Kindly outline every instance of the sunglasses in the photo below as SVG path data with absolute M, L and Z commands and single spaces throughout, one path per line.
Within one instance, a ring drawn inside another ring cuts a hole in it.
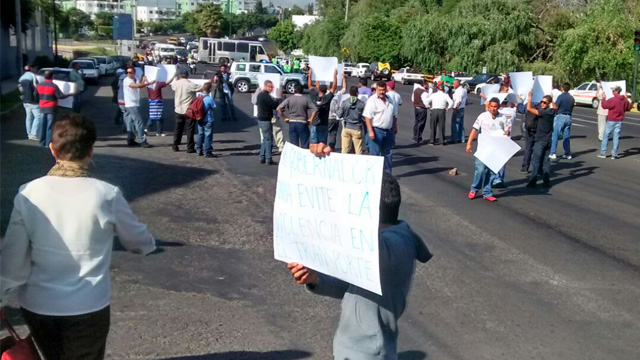
M 134 74 L 134 72 L 127 72 L 127 74 Z
M 542 104 L 548 105 L 550 103 L 546 101 L 541 101 L 541 105 Z

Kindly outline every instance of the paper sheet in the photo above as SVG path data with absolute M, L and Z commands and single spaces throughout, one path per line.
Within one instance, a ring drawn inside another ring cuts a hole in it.
M 332 82 L 334 77 L 334 73 L 338 66 L 338 61 L 336 57 L 327 57 L 309 56 L 309 65 L 312 70 L 312 81 L 325 81 Z
M 77 87 L 76 83 L 57 80 L 53 80 L 53 83 L 57 85 L 62 93 L 66 95 L 77 92 Z M 66 98 L 58 100 L 58 107 L 71 108 L 73 107 L 73 100 L 75 99 L 71 96 Z
M 499 92 L 500 88 L 500 84 L 486 84 L 488 85 L 484 85 L 481 89 L 481 94 L 484 94 L 487 99 L 486 100 L 481 98 L 481 100 L 480 104 L 484 106 L 485 102 L 491 99 L 488 95 L 494 94 Z
M 334 153 L 326 157 L 317 157 L 308 150 L 299 148 L 287 142 L 283 151 L 278 169 L 277 187 L 274 205 L 273 230 L 274 258 L 285 262 L 297 262 L 317 271 L 334 277 L 381 295 L 378 243 L 378 229 L 380 194 L 383 170 L 383 157 Z
M 511 82 L 511 87 L 518 96 L 524 99 L 528 97 L 528 93 L 532 88 L 534 83 L 533 76 L 532 72 L 513 72 L 509 74 Z
M 518 98 L 515 98 L 515 94 L 511 93 L 493 93 L 487 95 L 487 101 L 489 101 L 493 98 L 498 98 L 500 102 L 501 105 L 509 95 L 511 95 L 511 99 L 510 100 L 512 101 Z
M 145 65 L 144 68 L 144 74 L 149 82 L 156 80 L 157 80 L 158 70 L 159 70 L 157 67 L 153 66 Z M 153 89 L 155 89 L 155 83 L 151 85 L 146 86 Z
M 520 150 L 520 146 L 512 140 L 507 135 L 489 135 L 481 133 L 478 138 L 478 147 L 474 156 L 488 167 L 495 173 L 499 172 L 510 159 Z
M 532 104 L 539 103 L 545 95 L 552 95 L 552 89 L 553 77 L 548 75 L 539 75 L 535 77 L 533 85 Z
M 140 82 L 142 78 L 143 74 L 143 69 L 139 67 L 135 67 L 134 69 L 135 73 L 135 76 L 137 80 L 137 82 Z
M 625 80 L 621 80 L 619 81 L 608 82 L 602 81 L 601 84 L 602 90 L 604 91 L 605 95 L 605 99 L 609 100 L 612 96 L 613 98 L 613 93 L 611 89 L 613 87 L 619 86 L 623 89 L 621 94 L 626 96 L 626 82 Z
M 337 77 L 337 86 L 343 86 L 342 81 L 343 76 L 344 72 L 344 65 L 342 64 L 338 64 L 337 67 L 338 72 Z
M 201 86 L 210 81 L 209 79 L 193 79 L 189 78 L 188 80 L 193 83 L 195 83 Z
M 277 92 L 279 88 L 280 90 L 281 84 L 281 77 L 279 74 L 265 73 L 263 74 L 258 74 L 257 78 L 258 80 L 258 88 L 263 88 L 264 86 L 264 82 L 268 80 L 269 80 L 273 83 L 274 87 L 272 93 L 271 91 L 271 96 L 275 98 L 277 98 Z
M 176 73 L 177 71 L 177 66 L 173 64 L 159 64 L 158 67 L 159 69 L 163 69 L 163 71 L 159 71 L 158 76 L 158 81 L 165 81 L 165 82 L 172 78 Z

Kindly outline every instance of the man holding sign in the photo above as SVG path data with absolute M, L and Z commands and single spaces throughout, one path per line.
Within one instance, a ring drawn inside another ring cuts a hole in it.
M 606 158 L 606 154 L 608 146 L 608 139 L 611 132 L 613 132 L 613 147 L 611 151 L 611 159 L 616 159 L 618 154 L 619 138 L 623 120 L 626 112 L 631 110 L 632 105 L 625 96 L 621 94 L 623 90 L 621 86 L 617 86 L 612 89 L 613 95 L 607 99 L 602 99 L 602 108 L 609 110 L 608 112 L 607 119 L 601 145 L 601 151 L 598 157 L 601 158 Z
M 76 94 L 72 93 L 65 95 L 53 81 L 53 72 L 49 70 L 44 72 L 44 81 L 39 83 L 38 84 L 36 89 L 39 99 L 39 108 L 41 116 L 39 139 L 40 145 L 44 147 L 48 147 L 51 141 L 52 127 L 58 107 L 58 100 L 60 100 Z
M 342 299 L 342 311 L 340 321 L 333 341 L 333 355 L 336 360 L 351 359 L 397 359 L 398 322 L 406 307 L 407 299 L 414 270 L 414 259 L 426 263 L 432 256 L 424 242 L 410 227 L 406 222 L 398 220 L 398 216 L 401 199 L 400 185 L 390 174 L 384 173 L 382 179 L 379 209 L 378 239 L 381 295 L 369 291 L 331 276 L 320 273 L 294 262 L 288 263 L 287 267 L 298 284 L 304 284 L 309 291 L 318 295 Z

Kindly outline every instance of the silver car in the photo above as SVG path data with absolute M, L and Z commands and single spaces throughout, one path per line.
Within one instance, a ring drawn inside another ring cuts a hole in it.
M 94 62 L 90 60 L 79 60 L 78 59 L 71 61 L 69 68 L 70 70 L 75 63 L 79 63 L 80 67 L 79 71 L 83 76 L 87 80 L 92 80 L 97 82 L 100 76 L 100 70 L 98 66 L 96 66 Z
M 97 60 L 99 66 L 100 72 L 102 76 L 108 75 L 112 75 L 115 73 L 115 69 L 116 69 L 115 63 L 111 57 L 107 56 L 93 56 L 93 58 Z
M 294 88 L 297 83 L 303 86 L 306 84 L 306 75 L 297 73 L 284 73 L 280 68 L 273 64 L 256 62 L 234 62 L 231 67 L 231 76 L 230 80 L 233 85 L 239 92 L 246 93 L 258 87 L 258 75 L 260 74 L 271 73 L 280 75 L 281 81 L 281 88 L 290 94 L 294 94 Z

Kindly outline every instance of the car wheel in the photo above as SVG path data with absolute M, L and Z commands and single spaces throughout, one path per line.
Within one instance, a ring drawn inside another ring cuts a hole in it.
M 239 92 L 244 93 L 245 93 L 249 92 L 250 86 L 249 82 L 246 80 L 241 80 L 236 83 L 236 88 Z
M 290 81 L 286 83 L 285 88 L 288 94 L 294 94 L 295 86 L 298 83 L 294 81 Z
M 592 107 L 596 109 L 599 107 L 600 100 L 598 98 L 594 98 L 592 101 Z

